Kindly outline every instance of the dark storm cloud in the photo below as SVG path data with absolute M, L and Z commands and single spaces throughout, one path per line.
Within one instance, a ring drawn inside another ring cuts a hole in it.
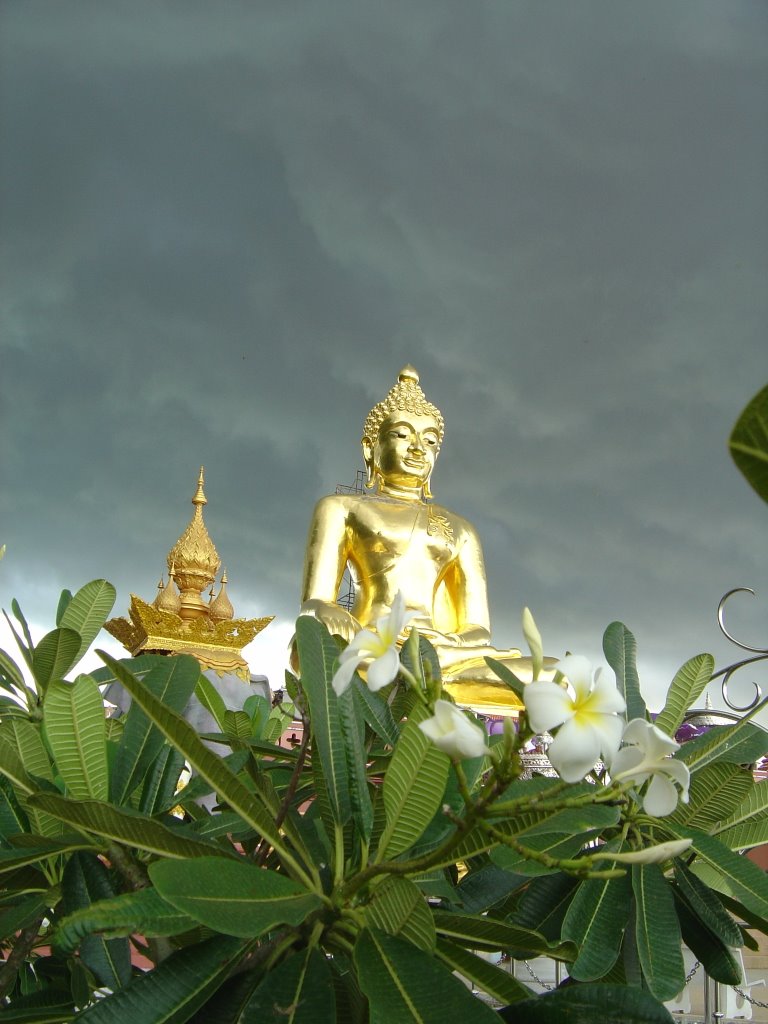
M 198 464 L 207 464 L 208 522 L 243 608 L 290 618 L 297 604 L 305 528 L 314 499 L 355 476 L 362 419 L 407 360 L 418 366 L 426 391 L 446 415 L 448 433 L 435 480 L 438 498 L 476 522 L 485 541 L 496 626 L 501 643 L 516 642 L 520 606 L 532 605 L 555 654 L 567 646 L 597 654 L 600 630 L 612 617 L 626 618 L 661 674 L 709 642 L 716 599 L 728 586 L 765 582 L 765 513 L 730 465 L 723 445 L 736 414 L 767 376 L 765 281 L 768 258 L 767 8 L 760 2 L 594 3 L 278 3 L 104 3 L 27 0 L 3 9 L 2 169 L 3 195 L 2 524 L 9 550 L 3 569 L 9 588 L 44 621 L 54 588 L 104 573 L 117 582 L 123 607 L 131 590 L 149 597 L 166 552 L 185 524 Z

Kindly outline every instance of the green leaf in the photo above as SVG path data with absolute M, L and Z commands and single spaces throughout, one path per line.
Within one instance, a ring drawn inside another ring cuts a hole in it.
M 301 685 L 308 699 L 314 747 L 320 760 L 334 820 L 338 825 L 344 825 L 350 819 L 351 813 L 348 772 L 338 706 L 338 698 L 331 684 L 334 665 L 338 657 L 339 649 L 323 624 L 309 616 L 300 616 L 296 624 L 296 640 L 301 668 Z
M 753 821 L 748 821 L 717 833 L 717 838 L 731 850 L 743 852 L 768 843 L 768 815 Z
M 56 615 L 56 625 L 60 627 L 62 618 L 67 608 L 72 600 L 72 593 L 67 589 L 63 589 L 60 595 Z
M 4 650 L 0 649 L 0 680 L 7 682 L 18 688 L 22 693 L 26 692 L 28 688 L 25 683 L 23 675 L 20 669 L 16 663 Z
M 69 793 L 73 798 L 107 800 L 109 785 L 107 762 L 105 717 L 102 698 L 96 682 L 89 675 L 80 675 L 73 684 L 57 678 L 50 683 L 44 699 L 44 720 L 46 737 L 55 759 L 58 772 L 61 776 Z
M 281 924 L 299 925 L 311 913 L 323 905 L 321 898 L 285 876 L 240 860 L 224 860 L 220 858 L 200 858 L 189 862 L 157 861 L 149 867 L 150 877 L 162 897 L 178 909 L 205 925 L 225 934 L 246 938 L 257 937 Z
M 211 714 L 219 729 L 226 733 L 225 722 L 227 708 L 223 699 L 214 685 L 205 675 L 200 672 L 198 666 L 198 677 L 195 689 L 195 695 L 205 709 Z M 182 711 L 183 707 L 174 709 Z
M 76 631 L 82 640 L 76 659 L 78 662 L 86 652 L 104 624 L 113 607 L 116 596 L 115 588 L 107 580 L 99 579 L 90 582 L 83 586 L 72 598 L 61 617 L 60 626 Z
M 748 482 L 764 501 L 768 501 L 768 385 L 752 398 L 740 415 L 734 427 L 729 440 L 729 450 L 734 461 Z
M 686 712 L 698 698 L 711 679 L 714 669 L 714 658 L 709 654 L 699 654 L 686 662 L 676 674 L 668 692 L 664 708 L 655 721 L 655 725 L 668 735 L 673 737 L 682 723 Z
M 50 757 L 44 745 L 39 725 L 34 725 L 28 720 L 10 720 L 2 727 L 7 736 L 13 736 L 15 748 L 22 760 L 25 772 L 32 777 L 53 782 L 53 772 Z
M 137 702 L 133 701 L 125 719 L 125 724 L 113 770 L 113 777 L 111 781 L 111 798 L 114 803 L 123 804 L 140 783 L 163 747 L 164 737 Z M 199 662 L 188 654 L 163 659 L 162 663 L 153 666 L 143 679 L 144 686 L 160 701 L 176 712 L 183 712 L 199 680 L 204 678 L 201 674 Z
M 751 764 L 758 760 L 768 752 L 768 735 L 765 730 L 749 721 L 750 717 L 762 707 L 763 702 L 732 726 L 714 726 L 705 733 L 685 743 L 674 756 L 687 764 L 691 773 L 698 771 L 711 762 L 717 760 L 740 764 Z
M 49 987 L 15 999 L 11 1004 L 3 1008 L 2 1024 L 63 1024 L 72 1020 L 75 1009 L 70 993 L 59 988 Z
M 76 828 L 91 832 L 107 840 L 112 840 L 169 858 L 195 858 L 215 855 L 228 856 L 227 851 L 215 844 L 191 838 L 176 828 L 169 828 L 157 821 L 135 812 L 117 808 L 106 802 L 71 799 L 51 793 L 40 792 L 30 799 L 30 805 L 40 807 Z
M 603 651 L 608 662 L 615 672 L 617 686 L 627 704 L 626 716 L 628 720 L 646 717 L 646 706 L 641 694 L 636 666 L 636 657 L 637 647 L 635 637 L 622 622 L 615 621 L 608 626 L 603 637 Z
M 573 959 L 573 946 L 569 943 L 550 943 L 539 932 L 482 915 L 455 914 L 438 911 L 433 914 L 438 937 L 444 937 L 479 950 L 493 951 L 500 950 L 514 954 L 522 952 L 528 954 L 549 956 L 560 959 Z
M 677 838 L 691 838 L 693 849 L 701 860 L 712 868 L 724 880 L 730 893 L 741 901 L 755 913 L 768 919 L 768 875 L 747 857 L 741 856 L 728 849 L 720 840 L 696 830 L 665 821 L 663 828 Z
M 348 688 L 338 699 L 337 705 L 347 764 L 347 772 L 352 810 L 359 835 L 367 842 L 370 838 L 373 821 L 373 811 L 366 772 L 367 754 L 365 746 L 365 727 L 361 702 L 352 687 Z
M 376 861 L 394 857 L 408 849 L 422 834 L 431 821 L 441 804 L 451 762 L 446 754 L 436 748 L 419 727 L 412 716 L 405 724 L 385 777 L 382 794 L 386 813 L 386 824 L 379 842 Z
M 740 985 L 743 980 L 741 962 L 734 953 L 722 939 L 711 931 L 693 911 L 687 903 L 678 900 L 677 909 L 683 940 L 711 978 L 721 983 L 729 985 Z M 738 946 L 743 944 L 740 936 Z
M 419 947 L 428 951 L 434 950 L 436 940 L 434 920 L 424 896 L 414 883 L 404 878 L 390 877 L 384 880 L 374 891 L 370 901 L 364 909 L 366 923 L 391 935 L 397 935 Z
M 740 766 L 724 762 L 711 762 L 692 776 L 688 803 L 679 802 L 670 820 L 707 831 L 721 819 L 728 816 L 741 802 L 754 785 L 751 771 Z
M 685 985 L 685 972 L 681 949 L 680 927 L 675 909 L 673 894 L 658 864 L 633 864 L 632 869 L 632 887 L 635 899 L 636 911 L 635 935 L 639 957 L 645 980 L 652 994 L 661 1001 L 672 999 Z
M 316 949 L 306 949 L 290 956 L 275 969 L 269 971 L 254 993 L 238 1019 L 243 1024 L 336 1024 L 336 1003 L 331 969 L 324 955 Z
M 194 769 L 209 782 L 223 800 L 277 850 L 288 870 L 309 882 L 307 871 L 298 863 L 295 855 L 287 849 L 273 816 L 262 803 L 258 793 L 252 793 L 227 766 L 222 759 L 208 749 L 192 727 L 182 718 L 156 698 L 135 676 L 104 652 L 98 652 L 126 689 L 163 733 L 181 752 Z M 302 845 L 297 845 L 298 854 L 305 854 Z
M 486 1024 L 493 1024 L 499 1020 L 494 1012 L 474 997 L 465 985 L 431 955 L 410 944 L 379 931 L 366 929 L 361 934 L 354 948 L 354 960 L 361 989 L 368 998 L 371 1024 Z
M 30 651 L 34 649 L 34 645 L 29 627 L 26 619 L 16 599 L 12 599 L 11 606 L 13 614 L 21 626 L 25 641 L 27 647 Z
M 153 815 L 168 808 L 174 804 L 181 773 L 185 765 L 184 755 L 166 743 L 150 766 L 144 779 L 137 807 L 142 813 Z
M 175 935 L 190 930 L 198 923 L 165 901 L 154 888 L 146 888 L 138 891 L 100 900 L 73 912 L 69 912 L 59 922 L 52 940 L 57 949 L 66 954 L 74 952 L 85 937 L 99 933 L 107 938 L 126 937 L 135 934 L 151 937 Z
M 499 1002 L 505 1004 L 514 1003 L 529 996 L 529 991 L 507 971 L 474 954 L 468 950 L 446 939 L 440 939 L 437 946 L 437 957 L 451 969 L 474 983 L 477 987 Z
M 94 854 L 85 852 L 76 852 L 67 860 L 62 879 L 62 897 L 61 912 L 65 915 L 90 906 L 97 901 L 114 897 L 115 893 L 106 868 Z M 83 962 L 95 976 L 100 984 L 115 991 L 128 983 L 131 977 L 131 960 L 127 938 L 108 939 L 92 935 L 84 938 L 80 947 L 80 956 Z
M 398 740 L 400 733 L 399 727 L 395 721 L 388 704 L 369 689 L 362 681 L 356 673 L 352 681 L 352 688 L 362 707 L 362 711 L 365 721 L 377 735 L 389 745 L 394 747 Z
M 485 660 L 487 664 L 499 678 L 503 682 L 511 689 L 522 703 L 524 703 L 525 685 L 506 665 L 499 661 L 486 656 Z
M 164 1024 L 184 1024 L 221 984 L 247 948 L 243 941 L 224 936 L 217 936 L 211 939 L 176 952 L 152 971 L 138 977 L 128 986 L 88 1008 L 77 1017 L 78 1024 Z
M 635 987 L 611 984 L 581 984 L 573 986 L 567 986 L 533 999 L 515 1003 L 510 1007 L 499 1011 L 499 1017 L 510 1024 L 599 1024 L 672 1024 L 673 1019 L 666 1008 L 647 992 Z
M 65 853 L 83 849 L 92 850 L 98 850 L 89 839 L 78 836 L 74 837 L 67 837 L 60 840 L 46 838 L 39 836 L 17 836 L 14 840 L 14 848 L 6 849 L 0 849 L 0 874 L 16 869 L 25 865 L 36 864 Z M 33 841 L 28 845 L 16 845 L 20 839 L 27 839 Z
M 55 836 L 61 833 L 61 826 L 56 820 L 28 806 L 29 795 L 36 792 L 39 787 L 26 771 L 18 750 L 17 737 L 20 733 L 20 728 L 29 725 L 29 729 L 34 730 L 34 726 L 14 720 L 0 722 L 0 771 L 13 785 L 15 794 L 24 810 L 28 813 L 34 831 L 43 836 Z M 50 774 L 50 766 L 48 762 L 48 774 Z M 30 730 L 24 730 L 26 735 Z
M 675 876 L 678 888 L 677 893 L 706 927 L 724 943 L 729 946 L 738 947 L 742 944 L 741 932 L 737 924 L 724 908 L 715 892 L 694 874 L 686 868 L 680 859 L 675 859 Z
M 462 878 L 455 891 L 454 899 L 458 899 L 463 910 L 468 913 L 476 914 L 487 910 L 496 905 L 529 881 L 526 876 L 518 875 L 500 868 L 492 863 L 485 863 L 470 871 Z
M 236 710 L 226 709 L 224 717 L 224 731 L 230 737 L 238 739 L 246 739 L 250 738 L 252 730 L 251 718 L 242 710 Z
M 4 840 L 13 835 L 29 831 L 30 825 L 29 820 L 14 792 L 12 782 L 0 773 L 0 839 Z
M 63 677 L 78 660 L 78 654 L 81 644 L 81 636 L 71 628 L 56 628 L 44 636 L 34 650 L 32 658 L 32 671 L 40 691 L 44 694 L 51 680 Z
M 10 905 L 4 905 L 0 911 L 0 940 L 14 937 L 15 933 L 32 925 L 35 921 L 39 922 L 40 916 L 48 916 L 55 899 L 50 899 L 47 892 L 41 893 L 37 892 L 19 899 Z
M 523 894 L 510 922 L 524 928 L 536 929 L 549 941 L 555 941 L 560 938 L 562 931 L 562 923 L 571 900 L 579 883 L 575 878 L 562 872 L 538 877 L 532 880 Z
M 618 958 L 625 930 L 629 921 L 632 895 L 630 876 L 626 876 L 612 879 L 588 879 L 582 882 L 574 895 L 564 919 L 562 938 L 573 942 L 579 950 L 578 957 L 569 968 L 569 975 L 581 982 L 598 980 L 606 975 Z
M 729 832 L 744 824 L 751 824 L 765 815 L 768 810 L 768 780 L 764 780 L 751 787 L 739 805 L 717 823 L 717 827 L 711 831 L 732 848 L 744 848 L 747 846 L 737 846 L 727 841 L 724 834 Z

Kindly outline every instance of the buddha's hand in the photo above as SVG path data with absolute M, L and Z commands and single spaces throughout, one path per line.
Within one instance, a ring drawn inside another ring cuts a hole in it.
M 352 639 L 362 628 L 358 620 L 345 609 L 338 604 L 327 602 L 317 599 L 310 599 L 303 603 L 299 615 L 311 615 L 323 623 L 332 635 L 339 635 L 348 644 Z

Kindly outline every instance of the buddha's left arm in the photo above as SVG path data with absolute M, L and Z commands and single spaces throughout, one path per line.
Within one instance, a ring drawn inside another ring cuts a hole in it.
M 486 574 L 481 544 L 473 527 L 467 523 L 464 528 L 458 557 L 457 574 L 457 592 L 454 597 L 456 604 L 458 623 L 457 636 L 465 643 L 487 643 L 490 638 L 490 619 L 488 606 Z

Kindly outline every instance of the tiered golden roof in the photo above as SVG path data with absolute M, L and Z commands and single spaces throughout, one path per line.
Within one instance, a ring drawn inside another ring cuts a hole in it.
M 192 500 L 195 510 L 190 522 L 168 554 L 168 583 L 161 576 L 157 595 L 151 605 L 132 594 L 128 618 L 118 618 L 107 621 L 105 628 L 135 656 L 141 653 L 189 653 L 196 657 L 204 667 L 214 669 L 218 674 L 235 673 L 247 681 L 250 676 L 249 668 L 240 651 L 272 621 L 272 616 L 255 619 L 235 619 L 234 609 L 226 591 L 227 575 L 222 573 L 219 592 L 214 598 L 213 591 L 221 562 L 203 520 L 202 508 L 207 502 L 204 492 L 204 470 L 201 466 L 196 492 Z M 200 595 L 210 587 L 210 599 L 207 604 Z

